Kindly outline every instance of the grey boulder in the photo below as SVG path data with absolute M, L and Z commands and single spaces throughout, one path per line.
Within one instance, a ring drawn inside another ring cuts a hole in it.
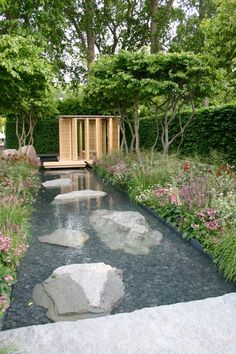
M 51 188 L 65 186 L 70 186 L 72 183 L 71 179 L 67 178 L 58 178 L 60 179 L 56 179 L 44 182 L 41 184 L 46 188 Z
M 38 237 L 39 241 L 45 243 L 63 246 L 66 247 L 81 248 L 84 244 L 89 238 L 89 235 L 79 230 L 65 229 L 58 229 L 51 233 L 51 234 Z
M 101 191 L 87 190 L 80 190 L 78 191 L 74 191 L 67 193 L 57 195 L 54 199 L 53 204 L 61 203 L 65 203 L 80 200 L 84 200 L 96 198 L 100 197 L 104 197 L 108 194 L 106 193 Z
M 143 215 L 138 212 L 130 211 L 95 210 L 90 217 L 90 222 L 100 238 L 111 250 L 122 250 L 127 253 L 135 255 L 145 255 L 149 253 L 151 247 L 159 245 L 162 239 L 162 234 L 156 230 L 152 230 L 146 221 Z
M 33 302 L 48 309 L 47 316 L 54 321 L 72 321 L 80 319 L 108 315 L 116 307 L 120 304 L 124 296 L 123 273 L 119 270 L 103 263 L 87 263 L 83 264 L 74 264 L 60 267 L 55 270 L 50 277 L 41 284 L 36 285 L 33 292 Z

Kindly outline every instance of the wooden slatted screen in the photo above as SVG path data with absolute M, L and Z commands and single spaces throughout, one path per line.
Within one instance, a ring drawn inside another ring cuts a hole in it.
M 60 119 L 59 122 L 59 126 L 60 154 L 60 160 L 72 160 L 72 148 L 71 144 L 72 140 L 71 133 L 71 119 Z

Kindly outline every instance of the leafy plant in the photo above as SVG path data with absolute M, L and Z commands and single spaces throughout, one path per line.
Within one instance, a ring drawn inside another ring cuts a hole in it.
M 236 281 L 236 236 L 235 231 L 236 230 L 232 229 L 231 230 L 227 230 L 223 236 L 217 242 L 212 249 L 211 253 L 213 257 L 214 260 L 219 267 L 219 268 L 224 274 L 227 279 L 232 281 Z

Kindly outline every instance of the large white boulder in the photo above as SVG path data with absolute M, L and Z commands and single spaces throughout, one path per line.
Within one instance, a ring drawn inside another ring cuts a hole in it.
M 63 246 L 67 247 L 80 248 L 84 245 L 85 242 L 89 239 L 89 235 L 80 230 L 64 229 L 58 229 L 51 233 L 52 234 L 45 235 L 38 237 L 39 241 L 45 243 Z
M 108 194 L 102 191 L 88 190 L 80 190 L 78 191 L 74 191 L 67 193 L 57 195 L 54 199 L 53 204 L 61 203 L 65 203 L 80 200 L 84 200 L 96 198 L 100 197 L 104 197 Z
M 119 270 L 103 263 L 87 263 L 85 264 L 75 264 L 63 266 L 56 269 L 48 279 L 41 284 L 36 285 L 33 294 L 33 299 L 35 303 L 48 309 L 48 317 L 54 321 L 75 320 L 85 318 L 96 317 L 110 314 L 113 309 L 118 306 L 124 296 L 123 273 Z
M 236 354 L 236 293 L 231 293 L 223 296 L 201 300 L 143 309 L 132 312 L 73 322 L 63 322 L 51 324 L 32 326 L 0 332 L 0 347 L 11 343 L 16 352 L 27 354 L 76 354 L 80 353 L 87 354 L 211 354 Z
M 53 188 L 65 186 L 70 186 L 72 183 L 71 179 L 67 178 L 58 178 L 60 179 L 56 179 L 48 181 L 42 183 L 42 187 L 43 186 L 46 188 Z
M 143 215 L 138 212 L 130 211 L 116 211 L 103 209 L 101 210 L 97 210 L 92 213 L 90 217 L 90 222 L 100 238 L 111 250 L 123 250 L 124 252 L 136 255 L 145 255 L 149 253 L 151 247 L 159 245 L 162 239 L 162 234 L 156 230 L 152 230 L 146 221 Z
M 37 156 L 36 151 L 33 145 L 26 145 L 22 147 L 18 150 L 18 153 L 19 155 L 23 155 L 27 156 L 29 160 L 33 163 L 36 163 L 37 161 Z

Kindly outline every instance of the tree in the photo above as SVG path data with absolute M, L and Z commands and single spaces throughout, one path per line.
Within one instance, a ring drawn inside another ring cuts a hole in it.
M 121 129 L 123 134 L 123 138 L 125 138 L 125 123 L 128 124 L 133 138 L 131 148 L 134 146 L 138 158 L 141 163 L 139 143 L 139 110 L 140 104 L 144 99 L 144 94 L 142 84 L 142 79 L 144 78 L 147 71 L 147 55 L 143 52 L 132 53 L 130 52 L 121 52 L 116 55 L 100 58 L 92 67 L 89 82 L 87 89 L 87 97 L 89 97 L 91 101 L 96 102 L 99 106 L 111 111 L 120 116 L 121 124 Z M 126 142 L 123 140 L 122 145 L 126 146 Z
M 215 0 L 217 8 L 216 12 L 216 16 L 206 21 L 203 26 L 203 29 L 206 37 L 205 42 L 205 48 L 212 56 L 217 66 L 226 69 L 230 73 L 235 72 L 236 56 L 236 4 L 235 0 Z
M 43 58 L 41 49 L 34 45 L 34 38 L 26 38 L 19 36 L 2 35 L 0 45 L 0 76 L 2 91 L 0 102 L 0 113 L 11 117 L 12 116 L 16 118 L 16 132 L 18 139 L 19 147 L 28 143 L 33 144 L 33 132 L 37 119 L 43 118 L 45 115 L 49 115 L 55 111 L 55 104 L 52 93 L 51 87 L 52 69 L 47 60 Z
M 167 157 L 171 144 L 178 138 L 180 138 L 180 144 L 183 142 L 185 130 L 194 117 L 196 103 L 206 96 L 210 94 L 213 84 L 213 80 L 214 76 L 211 69 L 207 64 L 206 58 L 188 53 L 183 53 L 177 54 L 167 53 L 165 54 L 151 55 L 149 58 L 148 72 L 149 70 L 148 79 L 144 80 L 144 84 L 148 92 L 152 92 L 152 97 L 151 104 L 154 108 L 156 115 L 161 127 L 161 140 L 163 148 L 163 155 Z M 191 112 L 188 119 L 183 123 L 180 113 L 189 106 Z M 177 120 L 179 121 L 179 131 L 173 134 L 171 131 L 171 124 Z
M 157 0 L 150 0 L 150 16 L 151 20 L 150 29 L 150 53 L 157 53 L 163 49 L 162 39 L 166 37 L 166 33 L 171 22 L 173 13 L 173 8 L 174 0 L 166 0 L 163 4 L 163 1 Z
M 176 33 L 170 46 L 171 51 L 173 52 L 190 51 L 196 54 L 204 52 L 204 32 L 201 26 L 204 20 L 208 19 L 213 17 L 215 13 L 215 7 L 214 0 L 186 0 L 182 2 L 182 15 L 180 12 L 179 21 L 179 25 L 177 26 Z
M 87 88 L 87 94 L 92 101 L 103 107 L 115 111 L 121 118 L 121 129 L 124 136 L 125 132 L 125 123 L 129 125 L 135 144 L 135 151 L 140 162 L 142 163 L 139 148 L 139 114 L 141 105 L 145 105 L 155 112 L 158 121 L 162 129 L 161 140 L 163 147 L 163 155 L 168 155 L 170 145 L 179 137 L 182 141 L 186 127 L 190 123 L 193 118 L 195 110 L 195 104 L 206 95 L 206 91 L 209 95 L 212 84 L 212 76 L 210 68 L 206 65 L 204 58 L 186 53 L 178 54 L 162 53 L 149 55 L 144 52 L 131 53 L 127 52 L 121 52 L 114 56 L 103 58 L 99 60 L 93 65 L 90 76 L 89 84 Z M 181 110 L 187 107 L 191 107 L 191 113 L 188 120 L 183 123 L 181 119 Z M 172 136 L 170 132 L 172 122 L 179 119 L 179 131 Z M 133 119 L 130 121 L 131 113 Z
M 56 0 L 24 0 L 20 1 L 8 0 L 7 5 L 2 10 L 0 21 L 0 33 L 5 34 L 32 35 L 36 38 L 38 45 L 43 46 L 46 53 L 52 58 L 61 72 L 71 70 L 70 75 L 79 78 L 83 77 L 96 57 L 106 54 L 114 54 L 121 50 L 135 51 L 150 45 L 155 52 L 163 50 L 171 32 L 171 25 L 175 19 L 176 10 L 173 6 L 173 0 L 158 0 L 157 12 L 151 5 L 151 0 L 91 0 L 87 1 L 71 0 L 66 1 Z

